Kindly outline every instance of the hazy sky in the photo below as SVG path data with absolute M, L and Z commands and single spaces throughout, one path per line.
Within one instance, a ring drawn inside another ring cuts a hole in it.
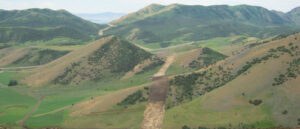
M 88 13 L 111 12 L 124 12 L 126 13 L 135 11 L 148 5 L 154 3 L 166 5 L 174 3 L 186 4 L 191 5 L 208 5 L 223 4 L 234 5 L 245 4 L 262 6 L 269 9 L 281 11 L 286 12 L 291 10 L 292 8 L 300 6 L 300 0 L 0 0 L 0 9 L 4 9 L 8 10 L 15 9 L 40 8 L 63 9 L 65 9 L 73 13 Z

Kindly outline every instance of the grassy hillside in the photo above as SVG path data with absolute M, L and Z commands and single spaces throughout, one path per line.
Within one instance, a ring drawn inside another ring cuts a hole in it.
M 190 41 L 204 40 L 219 37 L 224 37 L 237 35 L 241 35 L 262 38 L 282 33 L 295 31 L 299 29 L 292 20 L 273 11 L 270 11 L 261 7 L 244 5 L 234 6 L 219 5 L 217 6 L 201 6 L 197 5 L 193 6 L 173 4 L 173 5 L 166 6 L 152 5 L 138 11 L 113 22 L 111 23 L 117 25 L 117 27 L 112 28 L 104 32 L 104 34 L 108 35 L 112 34 L 121 36 L 131 41 L 142 44 L 153 43 L 161 43 L 163 47 L 167 44 L 172 45 L 176 43 L 178 44 Z
M 77 40 L 76 42 L 80 43 L 92 40 L 92 36 L 96 36 L 99 30 L 106 27 L 106 25 L 101 25 L 90 22 L 82 19 L 64 10 L 60 10 L 56 11 L 48 9 L 29 9 L 25 10 L 11 10 L 13 11 L 0 10 L 0 44 L 5 43 L 23 43 L 29 41 L 47 41 L 51 40 L 55 38 L 67 38 Z
M 67 54 L 70 51 L 62 51 L 50 49 L 46 49 L 30 47 L 28 48 L 7 48 L 1 51 L 8 51 L 10 52 L 3 53 L 3 57 L 0 58 L 0 66 L 8 66 L 12 67 L 21 66 L 34 66 L 46 64 L 62 56 Z
M 14 10 L 12 11 L 0 10 L 0 26 L 3 27 L 20 27 L 39 28 L 56 27 L 63 26 L 75 29 L 80 32 L 83 32 L 88 34 L 92 34 L 96 35 L 98 32 L 100 28 L 104 27 L 103 25 L 99 25 L 82 19 L 64 10 L 56 10 L 58 11 L 47 9 L 29 9 L 25 10 Z
M 281 125 L 285 127 L 298 127 L 299 105 L 296 101 L 299 100 L 299 88 L 296 83 L 299 82 L 299 48 L 299 42 L 300 34 L 298 33 L 293 35 L 276 37 L 274 39 L 254 47 L 248 47 L 240 53 L 226 59 L 209 68 L 196 73 L 185 75 L 176 76 L 171 82 L 172 83 L 170 95 L 167 102 L 167 110 L 164 122 L 164 128 L 169 129 L 180 128 L 186 125 L 193 128 L 200 127 L 207 127 L 211 128 L 222 127 L 231 128 L 229 127 L 240 128 L 244 127 L 249 128 L 262 128 L 275 127 Z
M 65 27 L 51 28 L 42 30 L 30 28 L 18 27 L 12 27 L 10 28 L 0 28 L 0 43 L 6 43 L 10 42 L 15 43 L 22 43 L 30 41 L 46 41 L 51 40 L 55 38 L 62 37 L 78 40 L 82 42 L 90 40 L 90 39 L 89 35 L 80 32 L 75 29 L 67 27 Z
M 134 74 L 138 74 L 154 68 L 162 64 L 162 60 L 159 58 L 154 58 L 153 55 L 135 46 L 127 41 L 121 39 L 113 36 L 111 36 L 99 40 L 94 43 L 90 44 L 85 47 L 78 49 L 72 52 L 67 55 L 62 57 L 55 61 L 48 64 L 41 68 L 37 69 L 37 73 L 25 80 L 31 84 L 36 83 L 40 84 L 39 81 L 46 82 L 51 82 L 58 84 L 77 84 L 83 81 L 90 81 L 95 82 L 100 81 L 104 79 L 111 78 L 120 78 L 128 72 L 129 72 L 135 68 L 135 66 L 147 60 L 151 62 L 146 64 L 148 65 L 143 65 L 142 70 Z M 46 73 L 48 74 L 42 77 L 39 75 Z

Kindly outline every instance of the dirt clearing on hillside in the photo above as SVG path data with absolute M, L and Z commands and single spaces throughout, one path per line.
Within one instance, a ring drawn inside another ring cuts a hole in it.
M 165 101 L 167 96 L 168 86 L 168 82 L 169 82 L 167 77 L 154 77 L 152 86 L 150 88 L 150 93 L 149 102 L 145 111 L 144 112 L 144 121 L 143 121 L 141 129 L 161 129 L 162 124 L 164 116 L 165 110 Z
M 152 85 L 150 88 L 150 92 L 149 101 L 146 109 L 144 112 L 144 119 L 142 124 L 141 129 L 161 129 L 163 121 L 165 110 L 165 102 L 167 95 L 169 81 L 167 77 L 164 77 L 165 73 L 169 67 L 174 61 L 175 57 L 175 55 L 173 55 L 168 57 L 165 63 L 159 71 L 153 76 Z

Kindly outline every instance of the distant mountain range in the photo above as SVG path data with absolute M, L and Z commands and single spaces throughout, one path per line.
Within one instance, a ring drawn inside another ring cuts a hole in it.
M 207 6 L 195 5 L 186 5 L 174 4 L 167 6 L 152 4 L 136 12 L 127 15 L 110 23 L 118 26 L 113 28 L 112 28 L 105 32 L 108 35 L 117 35 L 126 38 L 126 39 L 140 43 L 161 43 L 163 42 L 178 43 L 186 41 L 196 41 L 209 39 L 217 37 L 223 37 L 235 35 L 244 35 L 261 38 L 283 33 L 295 31 L 299 31 L 300 19 L 300 9 L 297 8 L 287 13 L 272 11 L 262 7 L 245 5 L 232 6 L 222 5 Z
M 74 14 L 86 20 L 88 20 L 95 23 L 104 24 L 108 23 L 114 20 L 118 19 L 123 16 L 127 14 L 125 13 L 117 13 L 109 12 L 106 12 L 102 13 L 93 13 L 95 14 L 88 13 Z

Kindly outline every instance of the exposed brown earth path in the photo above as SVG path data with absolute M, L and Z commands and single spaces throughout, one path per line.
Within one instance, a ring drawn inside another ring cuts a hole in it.
M 28 128 L 25 124 L 26 121 L 32 114 L 33 113 L 38 109 L 41 103 L 44 99 L 44 96 L 41 96 L 39 100 L 32 110 L 26 114 L 24 118 L 20 121 L 21 125 L 24 129 L 28 129 Z
M 158 73 L 155 74 L 152 81 L 152 87 L 151 85 L 150 90 L 149 101 L 147 107 L 144 112 L 144 119 L 142 124 L 141 129 L 161 129 L 163 121 L 165 110 L 165 101 L 167 96 L 168 86 L 169 85 L 168 82 L 169 82 L 168 77 L 164 77 L 165 73 L 169 67 L 173 62 L 175 57 L 173 54 L 172 56 L 168 57 L 166 62 L 158 72 Z

